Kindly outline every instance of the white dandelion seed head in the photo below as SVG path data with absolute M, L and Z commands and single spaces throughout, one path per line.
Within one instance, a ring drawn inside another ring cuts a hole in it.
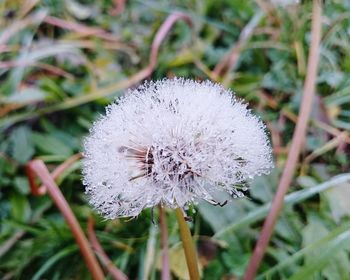
M 83 180 L 91 204 L 106 218 L 129 217 L 137 216 L 144 208 L 152 207 L 160 203 L 171 208 L 184 208 L 201 198 L 213 204 L 219 204 L 215 199 L 215 191 L 226 191 L 233 197 L 243 196 L 240 188 L 254 176 L 268 173 L 273 166 L 270 146 L 265 126 L 258 117 L 254 116 L 244 103 L 237 100 L 231 91 L 209 81 L 201 82 L 177 78 L 161 80 L 156 82 L 148 82 L 136 89 L 130 90 L 115 103 L 107 107 L 105 116 L 96 121 L 84 143 Z

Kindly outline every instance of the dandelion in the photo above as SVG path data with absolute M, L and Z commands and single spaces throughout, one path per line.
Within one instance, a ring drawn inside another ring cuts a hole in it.
M 84 183 L 91 204 L 105 217 L 111 219 L 119 217 L 133 217 L 139 215 L 143 209 L 160 204 L 174 209 L 179 208 L 186 209 L 189 205 L 203 199 L 215 205 L 223 205 L 226 201 L 217 200 L 217 193 L 221 191 L 227 192 L 232 198 L 242 197 L 248 181 L 255 176 L 268 173 L 273 165 L 270 146 L 264 125 L 260 119 L 252 114 L 245 104 L 238 100 L 231 91 L 209 81 L 199 82 L 183 79 L 167 79 L 154 82 L 148 82 L 137 88 L 129 91 L 115 103 L 107 107 L 106 114 L 95 123 L 84 143 L 85 148 L 83 166 Z

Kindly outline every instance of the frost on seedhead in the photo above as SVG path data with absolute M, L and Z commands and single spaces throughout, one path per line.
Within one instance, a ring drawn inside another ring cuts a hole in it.
M 149 82 L 136 89 L 128 91 L 122 99 L 107 107 L 106 114 L 95 123 L 84 143 L 83 175 L 87 193 L 91 204 L 106 218 L 128 217 L 137 216 L 145 207 L 152 207 L 160 203 L 172 208 L 183 208 L 199 199 L 203 199 L 215 205 L 223 203 L 215 200 L 215 193 L 219 190 L 228 192 L 233 198 L 243 196 L 241 191 L 247 181 L 257 175 L 267 174 L 273 166 L 270 146 L 263 123 L 247 109 L 247 105 L 236 100 L 231 91 L 209 81 L 203 82 L 181 79 L 164 80 Z

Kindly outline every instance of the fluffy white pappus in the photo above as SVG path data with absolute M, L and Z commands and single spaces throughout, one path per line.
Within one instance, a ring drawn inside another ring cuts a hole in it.
M 222 205 L 226 203 L 215 199 L 217 191 L 226 191 L 232 198 L 241 197 L 246 189 L 246 183 L 256 175 L 267 174 L 273 166 L 271 150 L 265 126 L 260 119 L 252 114 L 245 104 L 237 100 L 231 91 L 209 81 L 201 82 L 177 78 L 145 83 L 136 89 L 130 90 L 115 103 L 107 107 L 106 114 L 94 123 L 89 136 L 84 140 L 83 181 L 91 204 L 106 218 L 131 217 L 137 216 L 145 208 L 160 204 L 173 208 L 179 207 L 185 209 L 194 202 L 203 199 L 215 205 Z

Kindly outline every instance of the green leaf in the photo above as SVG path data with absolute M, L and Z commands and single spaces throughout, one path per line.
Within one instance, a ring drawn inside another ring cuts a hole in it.
M 256 204 L 245 198 L 241 198 L 230 201 L 223 207 L 214 207 L 210 204 L 206 202 L 199 203 L 198 208 L 202 216 L 215 232 L 219 232 L 228 225 L 237 222 L 240 218 L 245 216 L 255 208 L 256 208 Z M 270 185 L 276 185 L 277 179 L 277 172 L 273 172 L 270 176 L 266 177 L 259 177 L 251 183 L 250 192 L 252 197 L 260 201 L 265 202 L 271 201 L 273 196 L 273 191 L 274 187 Z M 217 193 L 215 198 L 219 201 L 223 201 L 232 199 L 225 193 Z
M 341 250 L 332 256 L 332 258 L 330 262 L 326 267 L 322 269 L 322 276 L 323 276 L 328 279 L 333 280 L 345 280 L 349 278 L 350 272 L 350 262 L 348 257 L 348 253 L 344 250 Z
M 16 177 L 14 180 L 14 186 L 19 193 L 23 195 L 26 195 L 30 193 L 30 190 L 28 180 L 26 177 Z
M 327 181 L 314 187 L 294 192 L 286 196 L 284 200 L 284 206 L 290 206 L 303 201 L 310 197 L 314 195 L 322 192 L 333 187 L 336 187 L 343 183 L 350 181 L 350 173 L 345 173 L 334 177 Z M 241 218 L 236 222 L 224 227 L 213 236 L 216 238 L 218 238 L 226 234 L 243 227 L 251 224 L 264 218 L 267 214 L 272 203 L 268 203 L 250 212 L 246 215 Z
M 73 252 L 77 250 L 77 246 L 75 244 L 73 245 L 68 247 L 60 251 L 47 260 L 35 274 L 32 278 L 32 280 L 39 280 L 56 262 L 72 253 Z
M 345 247 L 350 246 L 350 229 L 338 235 L 330 241 L 327 244 L 324 248 L 323 252 L 315 256 L 308 264 L 304 266 L 295 274 L 289 280 L 300 280 L 309 279 L 314 273 L 319 271 L 332 260 L 335 254 L 340 250 Z
M 0 102 L 7 103 L 25 104 L 32 103 L 40 101 L 43 101 L 45 98 L 47 93 L 38 88 L 34 87 L 27 87 L 5 98 L 0 99 Z
M 314 257 L 309 259 L 309 265 L 303 265 L 305 270 L 309 266 L 315 267 L 314 260 L 319 258 L 323 255 L 325 251 L 331 248 L 331 246 L 337 243 L 339 238 L 346 241 L 343 245 L 343 249 L 347 249 L 350 245 L 350 222 L 348 222 L 338 227 L 328 234 L 322 238 L 316 241 L 311 243 L 294 254 L 288 258 L 280 262 L 272 268 L 260 275 L 257 279 L 268 279 L 273 276 L 276 272 L 281 270 L 284 268 L 292 266 L 293 263 L 295 263 L 306 255 L 311 253 Z M 313 237 L 317 239 L 318 233 L 313 232 Z M 338 250 L 335 248 L 333 248 L 332 255 Z M 333 260 L 333 256 L 329 256 L 329 261 Z M 301 269 L 298 267 L 298 271 Z M 307 277 L 303 279 L 308 279 Z M 309 237 L 312 239 L 312 236 Z
M 297 180 L 298 184 L 304 188 L 306 188 L 313 187 L 317 185 L 317 181 L 313 177 L 309 176 L 301 176 L 297 178 Z
M 201 215 L 204 219 L 211 227 L 215 232 L 220 232 L 220 230 L 229 224 L 236 222 L 240 217 L 244 216 L 247 212 L 247 205 L 250 201 L 245 201 L 241 200 L 237 200 L 233 202 L 226 204 L 225 207 L 215 207 L 207 202 L 203 202 L 199 203 L 197 207 Z M 224 199 L 221 200 L 224 201 Z
M 11 213 L 14 220 L 17 221 L 23 222 L 28 221 L 31 215 L 31 209 L 28 201 L 26 197 L 18 194 L 15 194 L 10 197 L 11 207 Z
M 337 223 L 340 222 L 341 218 L 345 216 L 350 216 L 350 205 L 349 201 L 350 193 L 350 182 L 345 182 L 341 184 L 340 184 L 337 188 L 331 189 L 325 192 L 325 196 L 329 203 L 332 215 L 334 219 Z
M 54 155 L 63 155 L 68 156 L 72 155 L 73 151 L 66 145 L 63 142 L 56 138 L 48 134 L 33 133 L 33 140 L 36 146 L 37 147 L 43 152 Z
M 203 278 L 204 280 L 221 279 L 224 273 L 221 261 L 217 260 L 212 260 L 205 269 L 204 272 Z
M 271 181 L 273 180 L 269 180 L 269 177 L 265 176 L 260 176 L 262 177 L 257 177 L 252 183 L 250 189 L 250 193 L 252 197 L 262 202 L 268 202 L 272 200 L 273 196 L 273 191 L 274 191 L 271 185 L 272 184 L 276 185 L 277 180 L 272 182 Z
M 22 164 L 26 163 L 33 155 L 34 153 L 34 149 L 31 130 L 26 126 L 19 126 L 12 131 L 10 138 L 10 148 L 11 146 L 10 154 L 15 160 Z
M 326 227 L 323 222 L 316 213 L 314 213 L 310 212 L 307 221 L 308 221 L 307 225 L 304 228 L 302 232 L 303 240 L 303 247 L 306 247 L 318 240 L 326 236 L 329 232 L 329 231 Z M 312 261 L 314 257 L 322 253 L 322 248 L 317 248 L 311 252 L 305 254 L 305 261 L 306 265 L 309 261 Z
M 230 250 L 230 249 L 222 254 L 223 262 L 226 266 L 232 270 L 229 272 L 240 278 L 243 277 L 244 273 L 250 257 L 248 254 L 237 254 L 237 250 Z

